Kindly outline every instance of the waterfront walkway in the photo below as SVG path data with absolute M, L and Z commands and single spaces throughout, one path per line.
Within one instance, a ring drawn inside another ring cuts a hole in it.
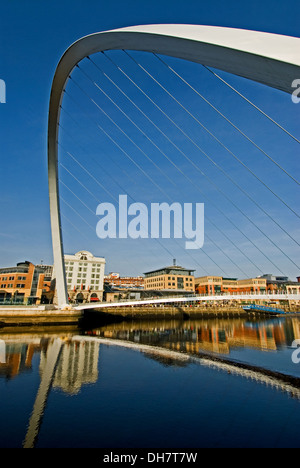
M 296 314 L 300 312 L 300 294 L 284 293 L 276 294 L 257 293 L 253 294 L 226 294 L 213 296 L 201 295 L 178 296 L 114 302 L 88 303 L 73 305 L 68 305 L 60 309 L 52 305 L 44 306 L 0 306 L 0 326 L 54 325 L 66 325 L 77 324 L 82 318 L 87 317 L 97 319 L 104 315 L 118 317 L 125 319 L 155 318 L 162 317 L 176 318 L 210 316 L 243 316 L 249 313 L 243 309 L 243 305 L 257 301 L 268 303 L 272 302 L 274 308 L 279 306 L 289 313 Z
M 129 300 L 107 303 L 107 302 L 88 304 L 80 304 L 75 306 L 74 309 L 79 310 L 98 309 L 115 308 L 129 306 L 135 306 L 156 305 L 187 304 L 225 302 L 225 303 L 236 302 L 245 302 L 262 301 L 266 302 L 281 301 L 300 301 L 300 294 L 286 293 L 279 293 L 275 294 L 271 293 L 257 293 L 245 294 L 239 293 L 237 294 L 204 295 L 176 296 L 172 297 L 154 298 L 138 300 Z

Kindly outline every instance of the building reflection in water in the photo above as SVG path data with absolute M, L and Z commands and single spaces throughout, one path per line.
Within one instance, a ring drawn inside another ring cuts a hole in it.
M 30 371 L 32 364 L 32 359 L 35 353 L 36 352 L 41 353 L 41 345 L 42 339 L 40 338 L 36 339 L 31 342 L 26 342 L 27 338 L 22 339 L 10 337 L 8 339 L 5 335 L 5 339 L 0 339 L 0 376 L 10 379 L 21 373 L 28 372 Z
M 232 320 L 210 320 L 179 322 L 175 321 L 171 322 L 130 323 L 111 324 L 93 331 L 88 334 L 107 338 L 131 341 L 137 343 L 162 346 L 172 350 L 190 353 L 197 353 L 204 351 L 220 354 L 230 354 L 231 350 L 238 348 L 250 348 L 265 351 L 275 350 L 291 345 L 294 339 L 300 339 L 300 323 L 298 319 L 291 318 L 282 320 L 281 319 L 263 322 L 246 322 L 240 319 Z
M 32 412 L 23 446 L 27 448 L 34 447 L 47 401 L 48 395 L 51 388 L 56 387 L 70 394 L 77 394 L 83 385 L 96 383 L 98 379 L 98 363 L 100 343 L 95 341 L 74 340 L 72 336 L 35 337 L 34 335 L 15 335 L 2 335 L 0 342 L 0 377 L 11 379 L 22 373 L 31 371 L 33 365 L 32 361 L 35 354 L 40 354 L 39 370 L 40 376 L 40 383 Z
M 6 345 L 4 340 L 0 340 L 0 364 L 6 363 Z
M 220 320 L 203 320 L 182 322 L 178 321 L 126 322 L 111 324 L 86 332 L 86 335 L 128 341 L 135 343 L 164 347 L 170 350 L 185 352 L 194 354 L 203 351 L 207 351 L 219 354 L 230 354 L 231 350 L 239 348 L 257 349 L 262 351 L 277 350 L 283 347 L 290 346 L 294 340 L 300 339 L 300 321 L 296 317 L 287 319 L 275 319 L 264 322 L 246 322 L 242 319 Z M 96 341 L 82 340 L 79 336 L 59 334 L 44 336 L 25 334 L 20 335 L 16 334 L 10 335 L 3 333 L 0 336 L 0 377 L 10 379 L 22 373 L 31 371 L 33 358 L 36 354 L 40 354 L 40 373 L 42 377 L 47 361 L 49 347 L 55 338 L 59 337 L 62 343 L 53 378 L 52 386 L 71 394 L 77 394 L 83 385 L 96 383 L 98 376 L 98 363 L 100 343 Z
M 33 367 L 33 359 L 36 354 L 40 356 L 39 364 L 40 382 L 23 447 L 34 447 L 50 389 L 57 388 L 71 395 L 77 394 L 84 385 L 97 383 L 98 377 L 98 364 L 101 341 L 127 342 L 128 346 L 137 347 L 147 356 L 165 365 L 180 366 L 185 365 L 183 358 L 188 356 L 172 352 L 177 351 L 193 355 L 206 351 L 216 354 L 229 355 L 231 350 L 243 347 L 265 351 L 291 346 L 293 341 L 300 338 L 300 321 L 295 318 L 275 319 L 263 322 L 238 319 L 205 320 L 193 321 L 126 322 L 111 324 L 89 331 L 82 335 L 56 333 L 52 335 L 30 334 L 5 334 L 5 328 L 0 335 L 0 378 L 11 379 L 22 373 L 31 371 Z M 298 395 L 299 390 L 287 386 L 287 390 Z M 253 369 L 244 372 L 245 376 L 253 377 Z M 256 373 L 254 378 L 259 378 Z M 259 377 L 264 380 L 265 376 Z
M 95 383 L 98 378 L 98 368 L 99 348 L 100 344 L 96 342 L 73 341 L 71 337 L 64 337 L 63 335 L 58 337 L 62 340 L 62 345 L 57 363 L 55 369 L 55 375 L 51 386 L 62 388 L 63 391 L 74 394 L 80 391 L 81 386 L 85 384 Z M 32 365 L 32 361 L 35 354 L 40 354 L 40 375 L 42 376 L 49 357 L 49 348 L 56 336 L 46 338 L 42 337 L 10 335 L 4 335 L 4 339 L 0 339 L 0 377 L 11 379 L 22 373 L 31 371 Z
M 95 341 L 91 342 L 87 341 L 67 341 L 63 346 L 56 370 L 52 386 L 57 387 L 68 393 L 73 394 L 78 393 L 83 385 L 96 383 L 98 379 L 98 363 L 100 343 Z M 41 359 L 41 371 L 45 364 L 44 360 Z
M 50 389 L 54 387 L 60 387 L 62 390 L 72 394 L 78 393 L 83 384 L 94 383 L 98 380 L 98 362 L 100 342 L 64 340 L 57 337 L 49 341 L 46 351 L 41 352 L 40 367 L 40 385 L 38 390 L 23 446 L 25 448 L 30 448 L 34 447 L 39 431 L 47 400 Z

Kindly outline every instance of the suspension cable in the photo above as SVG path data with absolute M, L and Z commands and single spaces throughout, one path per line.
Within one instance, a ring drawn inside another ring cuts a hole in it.
M 299 185 L 300 185 L 299 181 L 298 181 L 290 174 L 278 163 L 261 148 L 249 137 L 241 130 L 220 111 L 198 91 L 192 86 L 178 73 L 169 65 L 167 63 L 166 65 L 172 72 L 173 73 L 191 89 L 202 99 L 233 127 L 245 138 L 261 152 L 292 180 Z
M 79 161 L 75 158 L 75 156 L 68 151 L 60 144 L 62 148 L 88 175 L 102 188 L 114 199 L 117 204 L 120 202 L 108 191 L 98 181 Z M 62 167 L 66 169 L 69 174 L 82 186 L 90 193 L 91 193 L 84 184 L 77 179 L 73 174 L 60 163 L 59 163 Z M 219 268 L 222 272 L 226 274 L 226 272 L 207 254 L 202 248 L 202 252 Z M 63 183 L 76 198 L 82 203 L 91 211 L 79 197 L 78 198 L 67 185 Z M 158 239 L 155 239 L 173 258 L 175 254 L 171 253 L 165 246 L 164 247 Z M 130 195 L 121 187 L 122 190 L 134 201 L 133 197 Z M 197 264 L 208 274 L 203 267 L 203 266 L 196 261 Z M 191 256 L 189 252 L 185 252 L 191 257 L 195 261 L 194 257 Z M 99 204 L 100 200 L 95 197 Z M 59 126 L 64 129 L 61 125 Z M 221 252 L 225 255 L 223 251 Z M 219 247 L 216 245 L 215 243 L 216 247 Z M 94 212 L 91 213 L 95 214 Z
M 224 79 L 218 75 L 218 74 L 208 67 L 204 65 L 202 65 L 204 68 L 212 74 L 219 80 L 241 97 L 248 103 L 257 110 L 269 120 L 284 132 L 290 137 L 300 144 L 300 140 L 299 140 L 292 134 L 281 125 L 272 118 L 256 105 L 230 84 Z
M 270 259 L 243 233 L 240 229 L 224 212 L 220 210 L 219 206 L 218 206 L 208 198 L 190 178 L 159 148 L 155 145 L 159 150 L 178 171 L 201 193 L 204 198 L 208 199 L 210 202 L 236 229 L 266 257 L 268 261 L 272 263 Z M 127 96 L 130 101 L 142 114 L 176 149 L 188 159 L 185 153 L 171 140 L 169 138 L 138 106 Z M 124 76 L 142 93 L 152 102 L 153 102 L 141 88 L 126 74 L 122 68 L 118 65 L 109 57 L 103 52 L 103 53 Z M 235 247 L 255 266 L 257 270 L 262 271 L 238 246 L 234 244 Z M 232 240 L 222 231 L 214 224 L 215 227 L 233 244 Z M 119 87 L 118 89 L 125 95 L 126 95 Z M 278 268 L 275 264 L 274 267 Z
M 262 271 L 245 253 L 234 244 L 237 249 L 255 266 L 258 271 L 262 272 Z M 116 141 L 110 137 L 104 129 L 97 123 L 96 122 L 97 127 L 101 130 L 114 142 Z M 232 244 L 232 240 L 227 236 L 225 234 L 223 231 L 219 231 L 229 240 Z M 196 186 L 192 180 L 188 178 L 189 182 L 194 185 L 195 185 L 198 190 L 202 193 L 199 189 L 197 185 Z M 210 257 L 209 257 L 218 267 L 219 268 L 224 272 L 224 270 Z M 100 107 L 93 99 L 92 102 L 96 104 L 96 107 Z M 117 144 L 120 150 L 124 152 L 126 150 L 124 150 Z M 263 252 L 259 249 L 262 254 L 269 260 Z M 164 192 L 163 193 L 170 199 L 169 195 Z M 228 257 L 227 254 L 226 255 L 224 251 L 221 252 Z M 169 159 L 169 160 L 174 166 L 174 163 Z M 202 250 L 207 256 L 207 253 L 202 249 Z M 274 266 L 281 271 L 275 264 Z M 183 175 L 185 175 L 181 170 L 180 171 Z M 179 170 L 179 169 L 175 164 L 175 167 Z M 78 87 L 82 90 L 82 89 L 79 85 Z M 70 96 L 67 92 L 66 95 L 67 93 L 69 98 Z M 219 247 L 215 244 L 219 249 L 221 247 Z M 247 239 L 250 241 L 249 237 Z M 84 94 L 87 94 L 84 92 L 83 90 Z M 254 243 L 253 245 L 256 247 Z M 73 82 L 75 83 L 74 79 Z M 144 173 L 143 169 L 142 172 Z M 229 218 L 226 219 L 230 220 Z M 216 227 L 215 223 L 214 226 Z M 280 273 L 284 274 L 283 272 Z M 72 98 L 71 99 L 74 101 Z M 123 133 L 122 129 L 121 130 Z
M 219 188 L 215 182 L 211 181 L 201 169 L 189 158 L 185 155 L 186 158 L 209 182 L 216 187 L 216 188 L 240 213 L 266 237 L 274 246 L 294 264 L 298 269 L 300 268 L 271 238 L 261 230 L 251 218 L 247 215 L 232 201 L 230 197 L 229 197 Z M 175 127 L 189 139 L 203 154 L 207 155 L 182 129 L 156 104 L 152 99 L 151 101 Z M 148 74 L 146 75 L 152 76 L 133 58 L 131 56 L 127 51 L 124 52 L 142 69 Z M 299 217 L 297 213 L 294 214 Z
M 207 132 L 227 151 L 248 171 L 276 197 L 280 201 L 294 214 L 300 219 L 300 216 L 283 200 L 265 183 L 244 163 L 232 152 L 210 131 L 189 111 L 157 80 L 140 64 L 127 52 L 125 51 L 136 64 L 159 86 L 187 113 Z M 264 210 L 252 199 L 253 198 L 239 186 L 233 180 L 220 166 L 216 164 L 214 160 L 211 158 L 181 129 L 177 127 L 210 161 L 220 170 L 250 199 L 262 210 Z M 283 229 L 268 213 L 264 211 L 265 214 L 282 229 Z M 168 65 L 160 58 L 154 54 L 158 59 L 168 67 Z M 294 241 L 300 246 L 296 240 L 292 238 L 293 242 Z
M 220 190 L 218 186 L 214 183 L 208 179 L 217 189 L 224 196 L 228 199 L 233 206 L 240 211 L 242 215 L 246 217 L 262 234 L 278 249 L 298 268 L 299 268 L 272 240 L 248 217 L 237 206 L 231 199 Z M 180 127 L 178 127 L 176 123 L 162 110 L 133 80 L 117 65 L 116 65 L 120 70 L 142 93 L 144 95 L 148 98 L 153 105 L 157 108 L 181 131 Z M 207 178 L 207 177 L 193 161 L 170 139 L 164 134 L 164 135 L 173 146 L 196 168 L 203 176 Z M 262 250 L 258 248 L 256 244 L 251 240 L 243 233 L 244 236 L 269 260 L 275 267 L 281 271 L 279 267 L 272 262 L 272 260 L 268 257 L 266 255 Z M 133 61 L 135 61 L 128 52 L 124 51 Z M 232 220 L 229 221 L 233 224 Z M 102 53 L 107 56 L 104 52 Z M 109 58 L 111 61 L 113 60 Z

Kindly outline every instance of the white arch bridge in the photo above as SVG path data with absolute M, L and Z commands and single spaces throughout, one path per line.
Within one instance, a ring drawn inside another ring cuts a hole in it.
M 247 301 L 251 302 L 259 300 L 260 301 L 300 301 L 300 294 L 292 293 L 264 293 L 243 294 L 239 293 L 235 294 L 209 295 L 198 295 L 180 296 L 134 300 L 117 302 L 85 304 L 81 304 L 75 307 L 76 310 L 99 309 L 103 309 L 125 307 L 127 306 L 138 307 L 150 305 L 166 305 L 179 304 L 184 305 L 184 304 L 213 302 L 236 301 Z
M 63 55 L 56 69 L 52 85 L 49 108 L 48 131 L 48 169 L 51 227 L 57 291 L 58 307 L 62 308 L 68 304 L 68 291 L 65 272 L 59 196 L 58 159 L 58 141 L 61 106 L 66 86 L 72 71 L 80 61 L 92 54 L 112 50 L 131 50 L 155 53 L 186 60 L 228 72 L 266 85 L 290 94 L 294 92 L 292 82 L 300 77 L 300 38 L 279 35 L 261 32 L 210 26 L 170 24 L 166 25 L 144 25 L 92 34 L 80 39 L 70 46 Z M 178 298 L 158 299 L 160 303 L 199 301 L 233 299 L 244 299 L 245 296 L 196 296 L 192 298 Z M 294 295 L 279 295 L 276 299 L 291 300 L 300 300 Z M 105 304 L 96 307 L 118 307 L 126 303 L 109 305 Z M 256 294 L 246 297 L 250 300 L 261 299 Z M 155 300 L 139 302 L 139 304 L 155 304 Z M 275 299 L 274 295 L 270 296 L 266 295 L 265 299 Z

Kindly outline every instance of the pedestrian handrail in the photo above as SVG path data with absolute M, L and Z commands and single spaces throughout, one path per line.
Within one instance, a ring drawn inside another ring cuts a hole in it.
M 258 292 L 230 293 L 222 293 L 214 295 L 200 294 L 194 294 L 170 296 L 169 297 L 165 296 L 161 297 L 153 296 L 148 298 L 138 299 L 122 299 L 116 302 L 105 302 L 94 304 L 82 304 L 77 307 L 81 309 L 90 308 L 97 308 L 126 306 L 145 305 L 153 304 L 154 305 L 165 304 L 165 305 L 169 303 L 174 304 L 177 302 L 182 304 L 186 303 L 201 302 L 230 301 L 256 300 L 263 299 L 286 300 L 284 301 L 295 300 L 300 301 L 300 294 L 294 291 L 290 292 L 286 292 L 282 291 L 278 292 L 270 291 L 256 291 Z

